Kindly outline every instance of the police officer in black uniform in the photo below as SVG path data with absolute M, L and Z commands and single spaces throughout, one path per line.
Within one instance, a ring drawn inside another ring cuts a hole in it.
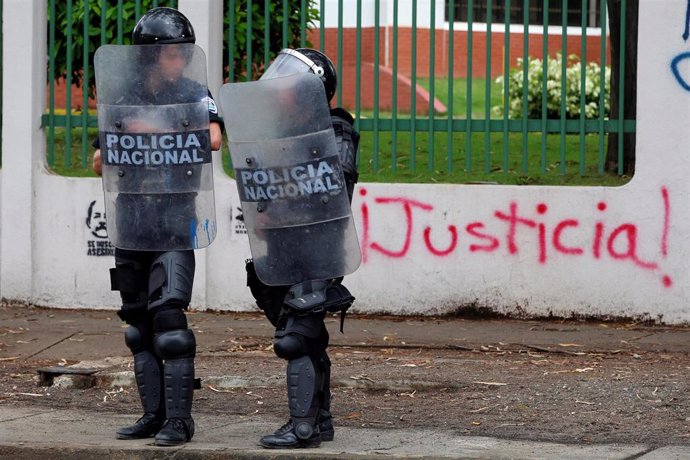
M 155 436 L 155 444 L 163 446 L 179 445 L 191 440 L 194 433 L 194 422 L 191 415 L 194 384 L 194 361 L 196 346 L 194 334 L 188 327 L 185 312 L 190 302 L 195 268 L 194 250 L 164 251 L 127 250 L 115 247 L 115 268 L 110 270 L 113 289 L 120 291 L 122 306 L 117 315 L 130 326 L 125 330 L 125 342 L 133 354 L 136 383 L 145 414 L 132 425 L 117 430 L 117 439 L 137 439 Z M 209 90 L 176 74 L 176 62 L 186 57 L 178 55 L 179 47 L 162 46 L 157 57 L 158 75 L 143 75 L 140 94 L 123 95 L 135 104 L 146 104 L 147 94 L 156 93 L 156 100 L 171 104 L 208 101 L 210 150 L 218 150 L 221 144 L 222 122 Z M 149 10 L 135 26 L 132 37 L 133 45 L 183 44 L 195 42 L 194 30 L 186 16 L 174 9 L 161 7 Z M 98 174 L 102 173 L 100 148 L 94 154 L 93 168 Z M 171 198 L 185 200 L 184 194 Z M 122 193 L 117 199 L 126 199 Z
M 335 437 L 331 413 L 330 371 L 331 363 L 327 351 L 329 336 L 324 320 L 328 311 L 346 311 L 355 299 L 341 283 L 342 279 L 318 280 L 293 286 L 270 286 L 263 283 L 257 275 L 252 261 L 247 262 L 248 285 L 259 306 L 276 329 L 275 333 L 274 350 L 277 356 L 287 360 L 288 394 L 290 420 L 275 432 L 260 438 L 260 444 L 266 448 L 297 448 L 318 447 L 322 441 L 331 441 Z M 284 49 L 261 79 L 275 78 L 295 73 L 295 69 L 305 69 L 319 76 L 323 83 L 329 104 L 336 91 L 337 79 L 335 67 L 327 56 L 312 48 Z M 359 135 L 353 128 L 354 119 L 344 108 L 331 108 L 330 115 L 350 202 L 357 180 L 356 157 Z M 305 294 L 305 285 L 309 285 L 311 290 L 325 292 L 326 302 L 314 306 L 312 311 L 292 308 L 297 304 L 293 301 Z M 298 59 L 303 65 L 290 66 L 290 59 Z

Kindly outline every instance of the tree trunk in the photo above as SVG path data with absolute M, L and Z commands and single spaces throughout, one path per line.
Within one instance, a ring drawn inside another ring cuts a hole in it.
M 638 21 L 639 4 L 637 0 L 607 0 L 611 49 L 611 106 L 610 120 L 618 120 L 620 116 L 619 111 L 619 94 L 620 90 L 619 77 L 621 73 L 620 62 L 621 48 L 625 53 L 623 93 L 624 106 L 622 118 L 628 120 L 636 120 L 637 64 Z M 609 133 L 606 161 L 606 170 L 617 173 L 620 169 L 623 174 L 632 176 L 635 168 L 635 156 L 636 136 L 634 132 L 623 134 L 623 150 L 622 167 L 619 168 L 618 146 L 619 138 L 618 133 Z M 621 2 L 626 2 L 625 32 L 624 43 L 621 43 Z

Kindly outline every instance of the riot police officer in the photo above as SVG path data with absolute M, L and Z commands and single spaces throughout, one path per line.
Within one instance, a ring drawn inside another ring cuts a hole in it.
M 327 279 L 308 279 L 293 285 L 269 285 L 259 278 L 255 265 L 259 261 L 255 259 L 247 262 L 247 283 L 259 307 L 275 327 L 274 350 L 277 356 L 287 361 L 289 421 L 273 433 L 262 437 L 259 443 L 266 448 L 298 448 L 317 447 L 324 441 L 331 441 L 334 437 L 331 409 L 330 375 L 331 363 L 327 352 L 329 334 L 324 322 L 327 312 L 345 312 L 355 299 L 341 283 L 342 277 Z M 270 80 L 303 72 L 316 74 L 320 79 L 327 97 L 331 125 L 335 135 L 338 159 L 344 175 L 347 197 L 351 201 L 357 177 L 356 158 L 359 136 L 353 126 L 354 118 L 344 108 L 330 108 L 330 102 L 336 92 L 337 78 L 335 67 L 326 55 L 314 49 L 283 49 L 261 78 L 261 80 Z M 327 248 L 336 248 L 330 258 L 343 260 L 337 252 L 347 250 L 347 245 L 324 240 L 342 237 L 346 229 L 336 227 L 334 232 L 310 231 L 309 245 L 296 243 L 298 229 L 281 229 L 280 237 L 263 236 L 268 246 L 266 259 L 280 258 L 280 252 L 291 252 L 294 263 L 288 265 L 288 270 L 297 272 L 301 269 L 298 265 L 309 258 L 308 252 L 319 251 L 329 252 Z M 322 268 L 327 271 L 330 260 L 326 260 Z M 337 261 L 330 269 L 339 270 Z
M 173 164 L 168 170 L 149 165 L 145 168 L 134 165 L 136 159 L 156 159 L 154 151 L 138 151 L 125 158 L 114 148 L 101 156 L 101 148 L 105 149 L 103 129 L 94 155 L 93 168 L 99 175 L 103 174 L 107 205 L 113 206 L 118 217 L 108 221 L 109 229 L 116 227 L 115 269 L 111 269 L 112 288 L 120 292 L 122 303 L 118 316 L 129 325 L 125 331 L 125 342 L 133 354 L 136 383 L 144 413 L 134 424 L 117 430 L 117 439 L 137 439 L 155 436 L 155 445 L 172 446 L 190 441 L 194 433 L 194 422 L 191 414 L 194 384 L 195 338 L 184 313 L 190 304 L 195 266 L 194 248 L 202 247 L 189 239 L 189 212 L 193 213 L 202 193 L 193 191 L 209 172 L 211 151 L 220 149 L 222 121 L 205 82 L 205 59 L 202 63 L 203 84 L 184 77 L 183 73 L 196 49 L 194 29 L 188 19 L 176 9 L 161 7 L 152 9 L 142 16 L 134 28 L 132 42 L 140 47 L 122 47 L 115 51 L 130 51 L 126 56 L 139 56 L 139 64 L 147 70 L 117 76 L 114 80 L 130 79 L 128 88 L 116 102 L 126 107 L 136 106 L 145 108 L 147 104 L 172 105 L 179 104 L 200 105 L 203 121 L 197 131 L 183 133 L 192 143 L 202 163 L 189 165 Z M 184 193 L 164 194 L 119 193 L 108 203 L 108 192 L 118 180 L 121 192 L 153 171 L 161 187 L 174 187 L 187 179 Z M 130 120 L 118 121 L 117 126 L 125 125 L 129 133 L 156 132 L 155 123 L 134 120 L 133 112 Z M 191 154 L 179 151 L 165 161 L 181 163 Z M 96 67 L 99 105 L 109 89 L 99 87 L 98 63 Z M 103 163 L 120 174 L 108 179 Z M 122 68 L 138 65 L 131 59 L 123 59 Z M 173 112 L 162 112 L 161 118 L 171 118 Z M 108 72 L 101 69 L 101 80 L 109 77 Z M 163 139 L 147 133 L 148 139 Z M 99 127 L 102 114 L 99 107 Z M 109 139 L 118 139 L 114 133 Z

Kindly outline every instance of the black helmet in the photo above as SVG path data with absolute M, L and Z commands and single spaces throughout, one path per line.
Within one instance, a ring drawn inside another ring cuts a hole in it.
M 331 60 L 324 54 L 320 51 L 308 48 L 299 48 L 295 50 L 291 49 L 283 49 L 261 78 L 266 79 L 280 77 L 302 72 L 311 72 L 320 77 L 323 83 L 328 101 L 330 101 L 336 92 L 337 84 L 337 72 Z
M 132 41 L 134 45 L 151 44 L 195 43 L 195 34 L 192 26 L 190 22 L 182 13 L 175 9 L 166 7 L 158 7 L 150 10 L 140 18 L 133 31 L 132 37 Z
M 295 50 L 313 61 L 316 66 L 314 73 L 320 76 L 326 91 L 327 98 L 330 102 L 336 91 L 337 87 L 337 72 L 331 60 L 323 53 L 317 50 L 308 48 L 300 48 Z

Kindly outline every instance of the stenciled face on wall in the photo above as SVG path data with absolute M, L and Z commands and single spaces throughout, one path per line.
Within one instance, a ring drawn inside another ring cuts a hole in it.
M 93 236 L 100 239 L 106 239 L 108 238 L 106 222 L 106 215 L 104 209 L 98 205 L 96 199 L 90 203 L 87 214 L 86 221 L 86 225 L 90 230 Z

